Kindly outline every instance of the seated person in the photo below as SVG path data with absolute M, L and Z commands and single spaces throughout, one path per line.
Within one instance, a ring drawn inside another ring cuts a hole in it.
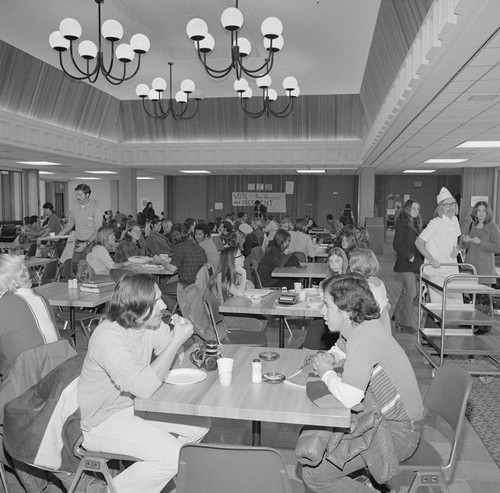
M 97 275 L 109 275 L 111 269 L 118 269 L 126 266 L 130 263 L 126 262 L 118 263 L 114 262 L 109 253 L 115 242 L 115 236 L 112 227 L 100 227 L 97 233 L 96 240 L 91 244 L 89 253 L 87 253 L 86 260 Z
M 295 223 L 294 230 L 290 232 L 291 240 L 287 250 L 289 253 L 300 252 L 304 254 L 306 258 L 309 257 L 314 259 L 316 255 L 316 249 L 313 243 L 312 239 L 310 235 L 306 233 L 307 227 L 305 219 L 301 218 L 298 218 Z
M 210 230 L 208 225 L 204 224 L 197 224 L 195 227 L 194 237 L 196 242 L 202 247 L 206 254 L 208 263 L 212 266 L 214 270 L 218 270 L 220 263 L 220 256 L 219 251 L 214 241 L 210 235 Z
M 131 274 L 124 277 L 118 282 L 109 305 L 107 319 L 96 328 L 90 339 L 78 386 L 78 401 L 81 414 L 81 426 L 84 439 L 83 446 L 89 450 L 125 454 L 144 459 L 134 463 L 113 479 L 114 486 L 118 492 L 159 492 L 177 473 L 180 446 L 186 443 L 200 442 L 208 431 L 211 421 L 207 418 L 169 415 L 163 420 L 150 421 L 134 415 L 134 401 L 135 397 L 148 398 L 159 388 L 167 377 L 177 352 L 193 332 L 193 325 L 187 320 L 176 315 L 173 331 L 162 320 L 165 307 L 161 297 L 161 292 L 153 276 L 141 274 Z M 152 362 L 152 353 L 156 356 Z
M 251 253 L 252 248 L 260 246 L 258 240 L 253 231 L 252 227 L 246 223 L 242 223 L 238 228 L 238 232 L 241 236 L 243 240 L 241 252 L 245 258 Z
M 122 238 L 117 247 L 115 253 L 115 261 L 118 263 L 126 262 L 132 256 L 146 256 L 146 244 L 142 234 L 142 230 L 136 221 L 131 220 L 126 222 L 126 227 Z
M 153 255 L 168 254 L 172 254 L 172 247 L 169 241 L 165 235 L 161 233 L 162 227 L 162 222 L 160 218 L 156 217 L 157 218 L 152 219 L 150 224 L 152 229 L 146 239 L 146 246 L 149 253 Z
M 23 351 L 60 340 L 53 311 L 47 299 L 31 289 L 31 281 L 26 267 L 21 257 L 3 253 L 0 257 L 0 375 L 5 375 L 13 362 Z
M 350 410 L 364 401 L 365 395 L 369 390 L 379 408 L 392 436 L 395 457 L 384 458 L 384 462 L 391 460 L 399 462 L 406 460 L 416 451 L 421 436 L 414 423 L 421 419 L 423 410 L 422 399 L 413 369 L 404 351 L 391 334 L 386 331 L 379 321 L 380 312 L 366 280 L 355 274 L 345 274 L 325 280 L 323 285 L 324 299 L 323 316 L 330 330 L 340 330 L 340 339 L 329 352 L 316 355 L 313 360 L 313 369 L 325 384 L 329 392 Z M 369 493 L 373 490 L 346 476 L 367 466 L 360 454 L 345 462 L 343 469 L 332 463 L 333 454 L 342 454 L 342 448 L 350 438 L 348 432 L 336 448 L 328 452 L 317 467 L 303 466 L 302 475 L 305 482 L 313 491 L 324 492 L 348 491 Z M 333 365 L 344 359 L 342 377 L 333 370 Z M 377 450 L 370 450 L 373 454 L 381 453 Z M 368 450 L 377 443 L 373 441 Z
M 299 260 L 293 254 L 284 254 L 290 242 L 290 232 L 280 229 L 276 231 L 272 241 L 269 244 L 259 264 L 258 273 L 263 287 L 286 287 L 289 289 L 293 289 L 294 278 L 282 278 L 272 277 L 273 270 L 277 267 L 296 267 L 300 266 Z

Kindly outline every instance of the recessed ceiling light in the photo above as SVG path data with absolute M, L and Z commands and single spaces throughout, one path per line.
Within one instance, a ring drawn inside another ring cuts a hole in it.
M 212 172 L 205 170 L 180 170 L 181 173 L 190 174 L 209 174 Z
M 299 174 L 324 174 L 327 172 L 323 169 L 298 169 L 295 171 Z
M 40 166 L 60 166 L 63 164 L 45 161 L 19 161 L 16 163 L 20 164 L 24 164 Z
M 52 175 L 56 173 L 53 172 L 43 171 L 39 171 L 39 175 Z
M 500 141 L 467 141 L 455 147 L 459 148 L 493 148 L 500 147 Z
M 425 163 L 436 164 L 440 163 L 445 164 L 449 164 L 460 163 L 468 161 L 468 159 L 455 159 L 449 158 L 451 159 L 430 159 L 425 161 Z
M 75 180 L 101 180 L 101 178 L 93 177 L 75 177 Z
M 84 171 L 85 173 L 94 174 L 100 174 L 105 175 L 114 174 L 118 174 L 117 172 L 109 171 Z
M 153 180 L 156 178 L 144 176 L 137 176 L 136 179 L 139 180 Z
M 420 169 L 422 170 L 407 170 L 403 171 L 403 173 L 414 174 L 426 174 L 433 173 L 437 170 Z

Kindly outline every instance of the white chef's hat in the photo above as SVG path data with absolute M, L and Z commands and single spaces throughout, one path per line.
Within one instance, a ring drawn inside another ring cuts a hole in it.
M 447 188 L 443 187 L 442 187 L 438 195 L 437 196 L 437 204 L 439 204 L 446 199 L 450 198 L 454 198 L 453 197 Z

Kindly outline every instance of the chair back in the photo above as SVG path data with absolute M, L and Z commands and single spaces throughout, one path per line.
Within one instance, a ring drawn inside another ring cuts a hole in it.
M 111 269 L 110 271 L 110 275 L 114 282 L 117 283 L 123 277 L 126 275 L 130 274 L 132 271 L 125 269 Z
M 307 262 L 307 258 L 305 254 L 306 253 L 304 253 L 300 251 L 297 251 L 292 253 L 299 261 L 300 262 Z
M 272 448 L 222 444 L 188 444 L 181 447 L 176 485 L 176 493 L 191 493 L 195 492 L 214 493 L 252 493 L 259 492 L 292 493 L 292 487 L 286 471 L 286 467 L 280 453 Z
M 54 260 L 54 261 L 47 264 L 45 266 L 42 273 L 40 280 L 40 285 L 48 284 L 54 282 L 57 276 L 58 270 L 58 264 L 57 260 Z
M 464 421 L 466 405 L 472 384 L 472 378 L 465 370 L 455 365 L 450 364 L 441 366 L 437 372 L 423 401 L 424 407 L 435 412 L 444 419 L 454 431 L 452 446 L 450 453 L 449 464 L 453 463 L 454 457 Z
M 58 277 L 59 281 L 66 280 L 73 277 L 72 264 L 72 258 L 65 260 L 61 267 L 60 268 L 58 273 Z
M 261 289 L 263 288 L 259 273 L 258 272 L 258 265 L 252 264 L 250 265 L 252 281 L 257 289 Z

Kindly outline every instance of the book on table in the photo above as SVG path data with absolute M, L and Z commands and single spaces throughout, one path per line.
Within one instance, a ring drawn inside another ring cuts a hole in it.
M 111 276 L 105 275 L 96 275 L 82 283 L 82 286 L 87 287 L 100 287 L 113 286 L 116 284 L 115 283 Z
M 113 285 L 107 286 L 86 286 L 82 284 L 79 289 L 83 292 L 95 293 L 98 294 L 103 293 L 110 292 L 114 290 L 114 282 Z

